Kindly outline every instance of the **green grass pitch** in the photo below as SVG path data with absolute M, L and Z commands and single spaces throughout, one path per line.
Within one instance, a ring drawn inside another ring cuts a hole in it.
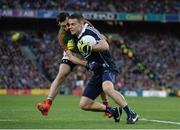
M 46 96 L 34 96 L 12 95 L 0 95 L 0 129 L 6 129 L 4 128 L 10 129 L 14 128 L 19 129 L 57 129 L 55 128 L 62 129 L 180 129 L 180 98 L 154 98 L 132 97 L 126 97 L 129 104 L 140 116 L 140 120 L 135 125 L 126 125 L 126 114 L 123 112 L 120 123 L 116 123 L 111 119 L 104 118 L 103 113 L 99 113 L 91 112 L 84 111 L 79 108 L 79 103 L 80 97 L 68 96 L 58 96 L 56 100 L 54 101 L 51 109 L 47 117 L 42 116 L 35 106 L 36 102 L 40 102 L 46 98 Z M 165 121 L 167 122 L 154 122 L 149 120 L 154 120 Z M 110 100 L 110 104 L 114 106 L 115 104 Z M 141 120 L 142 118 L 146 118 L 147 120 Z M 168 123 L 171 122 L 172 124 Z

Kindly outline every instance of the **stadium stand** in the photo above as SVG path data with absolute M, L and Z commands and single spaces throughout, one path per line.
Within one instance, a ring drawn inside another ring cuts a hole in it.
M 11 0 L 1 0 L 1 3 L 0 8 L 3 9 L 46 9 L 55 10 L 76 11 L 104 11 L 117 12 L 140 13 L 180 13 L 179 9 L 180 3 L 178 0 L 162 0 L 164 1 L 158 0 L 142 0 L 144 1 L 138 0 L 135 1 L 131 0 L 110 0 L 112 1 L 107 0 L 101 1 L 103 0 L 95 0 L 97 1 L 91 0 L 47 0 L 41 1 L 43 0 L 38 0 L 35 2 L 31 0 L 22 1 L 20 0 L 15 0 L 17 1 Z

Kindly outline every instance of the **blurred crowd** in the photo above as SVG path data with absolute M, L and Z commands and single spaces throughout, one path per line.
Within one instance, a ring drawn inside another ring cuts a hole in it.
M 50 84 L 49 80 L 45 77 L 45 75 L 39 72 L 35 64 L 23 54 L 21 49 L 23 45 L 21 43 L 17 42 L 12 42 L 10 38 L 7 38 L 8 35 L 4 33 L 1 33 L 0 36 L 0 80 L 0 88 L 20 88 L 20 89 L 25 88 L 29 89 L 32 88 L 48 88 Z
M 0 33 L 0 63 L 1 61 L 0 70 L 0 88 L 48 88 L 58 72 L 60 62 L 62 57 L 63 51 L 58 42 L 56 33 L 44 32 L 20 32 L 23 37 L 19 40 L 12 41 L 12 32 L 3 33 Z M 154 34 L 138 33 L 134 32 L 130 33 L 125 33 L 119 34 L 123 37 L 126 44 L 128 46 L 135 51 L 137 56 L 147 65 L 147 67 L 158 73 L 158 74 L 163 80 L 167 82 L 169 86 L 175 90 L 180 89 L 180 56 L 179 58 L 180 50 L 180 40 L 177 36 L 169 34 Z M 115 85 L 116 89 L 121 90 L 142 90 L 157 89 L 161 89 L 161 87 L 153 82 L 154 81 L 149 80 L 147 76 L 140 72 L 137 68 L 127 57 L 123 56 L 122 52 L 120 48 L 120 42 L 111 38 L 109 42 L 112 55 L 119 69 L 120 73 L 118 77 L 117 83 Z M 87 71 L 86 69 L 80 66 L 77 66 L 66 80 L 64 84 L 65 88 L 69 88 L 69 90 L 72 90 L 78 86 L 84 87 L 90 77 L 92 73 Z M 29 55 L 26 53 L 24 53 L 24 46 L 28 49 Z M 30 57 L 35 57 L 34 59 Z
M 157 33 L 149 34 L 139 33 L 133 32 L 135 33 L 122 34 L 122 36 L 127 46 L 134 50 L 136 55 L 137 55 L 144 64 L 151 70 L 157 73 L 160 78 L 169 86 L 175 90 L 179 90 L 180 86 L 180 56 L 179 58 L 180 50 L 180 40 L 178 37 L 171 34 L 155 34 Z M 112 53 L 118 66 L 119 65 L 121 72 L 121 74 L 119 78 L 119 84 L 116 86 L 120 88 L 118 89 L 123 89 L 134 90 L 138 88 L 141 89 L 162 89 L 161 86 L 157 85 L 155 82 L 150 80 L 147 75 L 144 74 L 140 71 L 138 69 L 130 59 L 124 57 L 122 53 L 119 49 L 115 49 L 118 47 L 116 47 L 111 48 L 113 49 Z M 116 43 L 119 47 L 119 43 L 118 41 Z
M 3 9 L 43 9 L 56 10 L 75 11 L 101 11 L 120 12 L 131 12 L 136 13 L 134 12 L 143 13 L 180 13 L 180 1 L 178 0 L 102 0 L 53 0 L 1 0 L 0 4 L 0 8 Z

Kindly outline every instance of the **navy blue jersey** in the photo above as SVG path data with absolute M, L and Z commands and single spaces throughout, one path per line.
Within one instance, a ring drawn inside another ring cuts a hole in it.
M 113 60 L 109 51 L 104 51 L 100 52 L 93 52 L 89 55 L 86 58 L 85 56 L 86 60 L 90 61 L 94 61 L 96 62 L 104 65 L 106 69 L 118 72 L 117 68 L 114 62 L 113 61 Z M 93 36 L 95 38 L 96 42 L 97 45 L 98 43 L 98 41 L 104 39 L 106 39 L 104 35 L 101 34 L 98 30 L 91 26 L 88 26 L 87 23 L 84 27 L 77 40 L 79 41 L 83 36 L 88 35 Z

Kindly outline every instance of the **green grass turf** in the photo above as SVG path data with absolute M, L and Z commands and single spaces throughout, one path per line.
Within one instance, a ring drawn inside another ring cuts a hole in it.
M 36 102 L 40 102 L 46 98 L 45 96 L 26 96 L 18 95 L 20 96 L 10 95 L 0 95 L 0 129 L 8 128 L 9 129 L 14 128 L 18 129 L 22 128 L 37 129 L 35 128 L 42 129 L 50 129 L 48 128 L 54 129 L 58 128 L 61 129 L 70 129 L 74 128 L 79 129 L 79 128 L 83 129 L 87 128 L 88 129 L 176 129 L 180 128 L 180 125 L 173 124 L 159 123 L 140 120 L 134 125 L 126 125 L 126 114 L 123 112 L 120 123 L 114 123 L 113 119 L 108 119 L 103 117 L 103 113 L 88 112 L 86 111 L 80 110 L 79 105 L 79 101 L 80 97 L 66 96 L 58 96 L 56 100 L 53 103 L 52 107 L 48 116 L 46 117 L 42 116 L 35 106 Z M 141 118 L 153 119 L 167 121 L 180 122 L 180 98 L 154 98 L 132 97 L 126 97 L 127 100 L 132 108 L 139 114 Z M 111 100 L 110 102 L 111 105 L 115 105 Z

